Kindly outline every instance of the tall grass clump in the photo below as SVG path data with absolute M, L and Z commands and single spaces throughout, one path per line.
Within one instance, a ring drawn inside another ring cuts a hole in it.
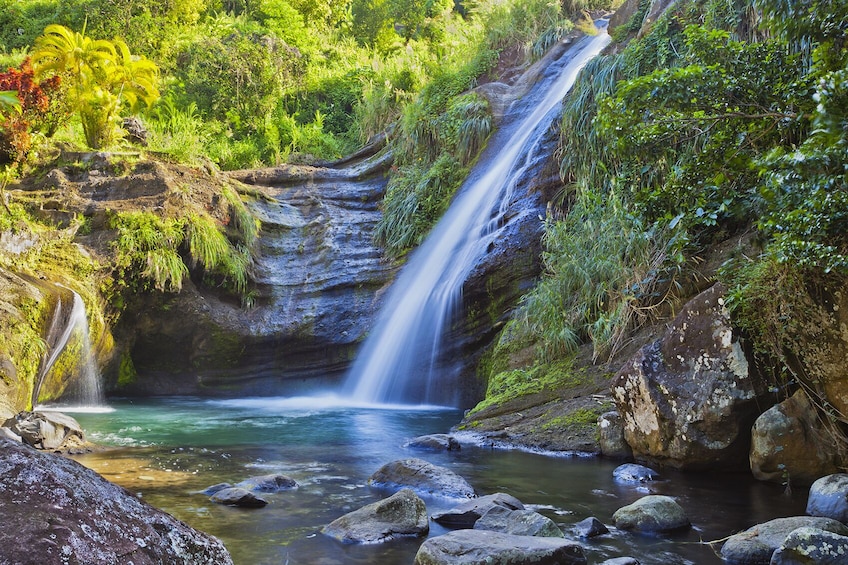
M 168 97 L 161 100 L 152 112 L 147 124 L 149 130 L 148 149 L 153 152 L 171 159 L 177 162 L 189 164 L 197 164 L 206 156 L 208 140 L 203 120 L 198 111 L 195 103 L 190 103 L 184 107 L 178 107 L 173 98 Z
M 664 268 L 677 243 L 672 235 L 644 225 L 638 217 L 628 212 L 614 195 L 603 197 L 597 193 L 583 192 L 563 221 L 548 221 L 545 227 L 543 256 L 545 275 L 537 287 L 524 297 L 517 319 L 518 332 L 537 345 L 539 360 L 548 362 L 571 355 L 582 342 L 591 341 L 595 359 L 612 357 L 625 343 L 628 333 L 649 318 L 653 308 L 667 298 L 674 290 L 674 271 Z

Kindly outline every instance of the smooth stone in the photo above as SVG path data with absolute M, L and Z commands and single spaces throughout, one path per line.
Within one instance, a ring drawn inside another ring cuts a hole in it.
M 222 489 L 214 493 L 210 498 L 211 501 L 223 505 L 240 507 L 245 508 L 258 508 L 266 506 L 268 502 L 245 489 L 236 487 Z
M 363 507 L 340 517 L 321 529 L 322 533 L 345 543 L 382 543 L 398 537 L 422 537 L 429 533 L 429 522 L 425 504 L 411 489 L 404 489 L 389 497 Z
M 809 565 L 813 563 L 817 565 L 845 565 L 848 561 L 848 537 L 819 529 L 807 527 L 803 527 L 792 531 L 772 556 L 770 565 Z
M 240 488 L 254 492 L 273 493 L 292 489 L 297 487 L 298 483 L 294 480 L 284 475 L 274 474 L 251 477 L 236 484 L 235 487 Z
M 615 481 L 631 483 L 637 482 L 639 483 L 663 480 L 659 473 L 652 469 L 642 465 L 630 463 L 626 463 L 615 468 L 613 472 L 613 477 Z
M 640 565 L 640 562 L 636 559 L 632 557 L 617 557 L 619 558 L 614 558 L 603 561 L 598 565 Z
M 21 412 L 6 421 L 2 426 L 9 429 L 25 443 L 36 448 L 46 450 L 57 450 L 69 447 L 76 447 L 85 444 L 84 433 L 79 423 L 72 417 L 59 412 L 39 412 Z
M 746 565 L 767 564 L 776 550 L 781 546 L 791 532 L 799 528 L 808 527 L 824 530 L 840 535 L 848 535 L 848 527 L 841 523 L 830 518 L 822 517 L 797 516 L 776 519 L 756 525 L 744 531 L 729 537 L 722 547 L 721 556 L 727 562 L 733 565 Z
M 414 565 L 581 565 L 587 564 L 582 548 L 576 543 L 560 538 L 512 535 L 484 530 L 466 529 L 455 531 L 425 540 L 415 557 Z
M 805 513 L 812 516 L 819 516 L 831 518 L 848 524 L 848 474 L 840 473 L 818 478 L 811 486 Z
M 524 506 L 516 497 L 503 493 L 497 493 L 484 496 L 460 504 L 446 511 L 433 514 L 432 519 L 442 525 L 454 528 L 473 528 L 476 522 L 485 514 L 494 507 L 499 506 L 512 510 L 523 510 Z
M 590 538 L 609 533 L 609 530 L 601 521 L 594 517 L 589 517 L 573 525 L 573 528 L 579 537 L 584 538 Z
M 642 532 L 667 532 L 689 528 L 691 525 L 683 509 L 671 497 L 660 495 L 650 495 L 641 498 L 633 503 L 617 510 L 613 515 L 613 520 L 617 528 L 625 530 L 634 530 Z
M 409 458 L 388 463 L 375 472 L 369 479 L 368 484 L 374 487 L 398 490 L 402 488 L 411 488 L 419 494 L 449 498 L 459 498 L 463 499 L 477 497 L 472 486 L 463 478 L 447 468 L 437 466 L 418 458 Z
M 563 533 L 553 520 L 537 512 L 526 509 L 511 509 L 497 505 L 491 508 L 476 521 L 473 527 L 475 529 L 485 530 L 523 536 L 564 537 Z

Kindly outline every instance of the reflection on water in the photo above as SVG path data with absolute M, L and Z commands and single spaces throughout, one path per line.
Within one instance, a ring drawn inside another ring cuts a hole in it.
M 568 535 L 570 526 L 591 515 L 610 525 L 613 511 L 649 493 L 675 496 L 695 526 L 691 532 L 664 537 L 636 536 L 617 531 L 583 543 L 590 564 L 621 555 L 635 556 L 644 564 L 697 564 L 722 562 L 702 540 L 715 540 L 764 520 L 803 512 L 807 494 L 800 488 L 787 498 L 778 487 L 756 483 L 747 476 L 666 473 L 667 480 L 647 486 L 616 484 L 611 475 L 617 463 L 593 458 L 548 456 L 514 451 L 497 451 L 465 444 L 459 452 L 434 453 L 403 449 L 404 440 L 423 434 L 445 432 L 462 417 L 457 410 L 434 407 L 398 407 L 348 406 L 335 397 L 321 399 L 252 399 L 217 401 L 186 398 L 146 400 L 114 400 L 112 414 L 75 414 L 93 442 L 115 446 L 107 451 L 77 456 L 77 460 L 194 527 L 219 537 L 229 549 L 237 565 L 288 564 L 318 565 L 359 564 L 411 565 L 420 540 L 398 540 L 385 545 L 343 545 L 318 533 L 320 528 L 339 516 L 387 495 L 367 486 L 367 478 L 384 463 L 406 457 L 419 457 L 446 467 L 466 478 L 480 494 L 506 491 L 557 522 Z M 288 474 L 301 485 L 296 490 L 262 496 L 270 503 L 263 509 L 236 509 L 212 503 L 198 491 L 218 482 L 237 482 L 250 476 L 272 473 Z M 430 514 L 451 506 L 446 500 L 425 499 Z M 443 528 L 431 522 L 431 536 L 446 532 Z

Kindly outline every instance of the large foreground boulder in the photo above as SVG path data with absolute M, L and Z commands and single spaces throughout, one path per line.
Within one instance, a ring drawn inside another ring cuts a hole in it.
M 747 470 L 751 427 L 766 401 L 767 388 L 749 373 L 749 366 L 739 340 L 734 336 L 729 316 L 722 297 L 724 290 L 721 285 L 715 285 L 692 299 L 672 322 L 662 338 L 644 347 L 622 367 L 610 387 L 623 422 L 625 439 L 637 459 L 647 459 L 678 468 Z
M 429 532 L 429 522 L 425 504 L 411 489 L 404 489 L 387 498 L 368 505 L 340 517 L 321 529 L 322 533 L 345 543 L 381 543 L 399 537 L 423 537 Z
M 780 518 L 756 525 L 727 539 L 721 550 L 721 556 L 728 563 L 732 565 L 753 565 L 768 564 L 774 553 L 784 542 L 791 533 L 799 528 L 813 528 L 837 534 L 841 536 L 848 535 L 848 527 L 841 523 L 829 518 L 800 516 L 794 517 Z
M 410 488 L 420 494 L 450 498 L 472 498 L 476 496 L 473 488 L 466 480 L 447 468 L 437 466 L 418 458 L 409 458 L 388 463 L 375 472 L 369 479 L 369 484 L 375 487 L 396 490 L 402 488 Z
M 0 550 L 4 563 L 34 563 L 33 558 L 41 565 L 76 563 L 95 563 L 99 565 L 121 565 L 132 562 L 136 565 L 169 563 L 223 565 L 232 563 L 231 557 L 220 541 L 213 537 L 193 529 L 184 523 L 138 499 L 124 489 L 105 480 L 96 473 L 69 459 L 42 452 L 16 442 L 0 439 L 0 511 L 5 525 L 0 532 Z
M 581 565 L 587 563 L 582 548 L 577 544 L 561 538 L 526 536 L 519 536 L 483 530 L 472 530 L 467 529 L 456 531 L 429 539 L 423 543 L 415 557 L 414 565 Z

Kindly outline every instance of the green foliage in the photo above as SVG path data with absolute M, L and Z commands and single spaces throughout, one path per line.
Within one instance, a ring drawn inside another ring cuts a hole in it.
M 176 292 L 181 290 L 184 277 L 188 275 L 188 269 L 180 257 L 177 250 L 184 240 L 184 221 L 176 219 L 164 219 L 148 212 L 121 212 L 111 217 L 110 227 L 117 230 L 118 234 L 115 245 L 117 255 L 115 264 L 121 283 L 131 292 L 154 289 L 166 292 Z
M 194 164 L 200 162 L 206 156 L 208 140 L 203 121 L 198 113 L 195 103 L 190 103 L 184 108 L 179 108 L 171 97 L 167 97 L 160 100 L 147 122 L 149 134 L 148 141 L 148 149 L 159 154 L 166 155 L 178 162 Z
M 466 416 L 467 418 L 491 406 L 496 406 L 505 402 L 528 395 L 546 392 L 550 393 L 563 388 L 573 388 L 585 384 L 586 376 L 584 372 L 575 369 L 573 359 L 567 358 L 548 364 L 537 364 L 529 368 L 516 369 L 499 372 L 491 376 L 488 383 L 485 399 L 476 405 Z
M 680 243 L 672 234 L 646 227 L 640 218 L 628 212 L 613 195 L 604 201 L 600 195 L 583 192 L 564 221 L 547 223 L 544 238 L 546 276 L 524 299 L 517 317 L 517 331 L 524 334 L 528 340 L 538 344 L 538 358 L 546 363 L 573 354 L 581 343 L 591 339 L 595 357 L 612 357 L 624 343 L 628 333 L 648 318 L 652 307 L 661 302 L 673 291 L 676 268 L 668 269 L 669 265 L 679 266 L 683 259 L 679 251 Z
M 148 107 L 159 98 L 158 83 L 158 67 L 149 59 L 132 55 L 124 42 L 119 39 L 113 41 L 95 40 L 82 33 L 74 32 L 64 26 L 53 24 L 46 27 L 42 36 L 37 39 L 36 48 L 32 57 L 37 76 L 61 76 L 70 108 L 79 113 L 88 146 L 92 148 L 103 148 L 113 143 L 119 134 L 118 124 L 122 102 L 131 111 L 136 111 L 143 105 Z

